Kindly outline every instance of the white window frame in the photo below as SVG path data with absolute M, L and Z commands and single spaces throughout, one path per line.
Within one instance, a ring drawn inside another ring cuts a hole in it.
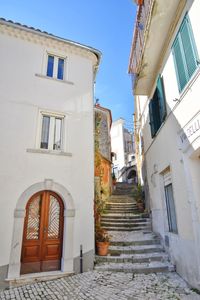
M 177 213 L 175 200 L 173 188 L 172 177 L 171 168 L 168 167 L 162 174 L 163 185 L 164 199 L 164 204 L 166 212 L 167 224 L 167 231 L 172 234 L 178 234 L 178 230 Z M 170 208 L 170 203 L 168 198 L 167 197 L 166 192 L 167 194 L 167 189 L 170 185 L 172 190 L 172 194 L 173 210 L 171 206 Z M 175 218 L 172 222 L 173 213 Z M 175 225 L 176 228 L 174 228 L 174 223 Z
M 59 152 L 64 151 L 64 137 L 65 119 L 65 115 L 60 113 L 53 112 L 41 110 L 39 112 L 39 121 L 37 143 L 37 148 L 42 150 L 43 151 L 48 151 L 50 150 L 55 152 Z M 42 130 L 43 116 L 45 116 L 50 117 L 49 136 L 48 144 L 48 148 L 46 149 L 41 147 Z M 59 150 L 57 149 L 53 149 L 54 143 L 54 139 L 55 119 L 58 118 L 62 120 L 61 127 L 61 146 Z
M 62 55 L 56 54 L 52 52 L 47 52 L 46 58 L 45 71 L 45 76 L 50 78 L 53 78 L 59 80 L 66 80 L 66 65 L 67 57 Z M 54 57 L 53 75 L 52 77 L 51 76 L 47 76 L 48 61 L 48 57 L 50 56 Z M 59 59 L 63 59 L 64 61 L 63 78 L 64 79 L 58 79 L 57 77 L 58 67 L 58 63 Z

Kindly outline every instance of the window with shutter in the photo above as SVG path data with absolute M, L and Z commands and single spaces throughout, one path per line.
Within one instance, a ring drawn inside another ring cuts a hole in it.
M 149 116 L 150 120 L 151 134 L 152 138 L 155 136 L 161 125 L 165 119 L 166 115 L 166 106 L 164 90 L 163 79 L 159 76 L 157 83 L 157 86 L 152 99 L 150 100 L 149 107 Z
M 198 66 L 198 56 L 195 42 L 190 22 L 188 15 L 186 15 L 182 23 L 178 33 L 173 44 L 172 49 L 177 77 L 179 90 L 181 92 L 197 68 Z

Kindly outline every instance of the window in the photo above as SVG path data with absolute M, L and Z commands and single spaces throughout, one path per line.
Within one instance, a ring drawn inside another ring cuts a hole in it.
M 168 184 L 170 185 L 165 186 L 165 195 L 167 211 L 168 220 L 169 230 L 171 232 L 176 233 L 178 232 L 177 227 L 176 215 L 175 206 L 173 195 L 173 193 L 172 184 Z
M 172 183 L 171 174 L 170 168 L 167 168 L 163 175 L 164 185 L 165 197 L 167 213 L 168 220 L 169 232 L 177 233 L 178 232 L 177 227 L 176 213 L 174 200 Z
M 165 119 L 166 115 L 166 106 L 164 88 L 163 81 L 162 77 L 159 76 L 157 83 L 156 89 L 154 93 L 153 97 L 150 101 L 149 106 L 149 114 L 150 120 L 151 134 L 152 138 L 155 136 L 161 125 Z
M 49 78 L 50 77 L 56 78 L 62 80 L 64 79 L 64 72 L 65 60 L 64 58 L 60 58 L 56 56 L 48 55 L 47 66 L 47 70 L 46 74 Z
M 62 140 L 63 120 L 64 116 L 56 116 L 52 115 L 42 114 L 42 122 L 41 131 L 40 148 L 42 149 L 57 150 L 61 150 L 62 146 Z
M 190 22 L 188 15 L 186 15 L 181 25 L 178 33 L 175 39 L 174 43 L 172 47 L 172 51 L 174 59 L 175 66 L 177 79 L 178 82 L 179 92 L 181 92 L 197 68 L 199 63 L 197 51 L 193 34 Z

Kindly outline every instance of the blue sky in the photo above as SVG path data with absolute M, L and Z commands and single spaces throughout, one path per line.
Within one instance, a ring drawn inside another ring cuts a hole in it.
M 114 120 L 122 116 L 127 122 L 127 127 L 131 128 L 132 124 L 133 104 L 133 98 L 131 90 L 131 79 L 127 72 L 136 8 L 133 0 L 59 0 L 55 1 L 51 0 L 37 0 L 33 1 L 21 0 L 1 0 L 0 5 L 1 17 L 8 19 L 41 29 L 59 36 L 96 48 L 101 51 L 103 55 L 96 81 L 96 96 L 99 100 L 101 105 L 111 109 Z

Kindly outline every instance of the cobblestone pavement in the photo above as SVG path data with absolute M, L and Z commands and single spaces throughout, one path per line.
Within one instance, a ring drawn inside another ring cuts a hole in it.
M 182 299 L 195 300 L 200 299 L 200 296 L 191 290 L 183 280 L 175 273 L 168 273 L 150 274 L 146 275 L 142 274 L 135 274 L 134 276 L 131 274 L 90 271 L 85 273 L 68 277 L 64 277 L 60 279 L 36 283 L 6 290 L 0 292 L 0 299 L 15 299 L 19 300 L 30 299 L 48 299 L 79 300 L 134 300 L 138 299 L 143 300 L 147 299 L 155 300 L 160 299 L 164 300 L 171 299 Z

